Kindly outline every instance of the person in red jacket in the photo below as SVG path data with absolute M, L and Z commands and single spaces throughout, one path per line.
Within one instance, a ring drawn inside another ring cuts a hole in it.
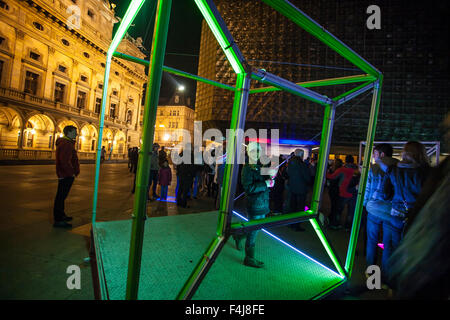
M 80 172 L 79 160 L 75 148 L 75 141 L 77 134 L 77 128 L 73 126 L 66 126 L 63 130 L 64 136 L 56 140 L 56 171 L 58 178 L 58 188 L 54 203 L 54 227 L 70 228 L 73 226 L 66 222 L 72 220 L 72 217 L 67 216 L 64 211 L 64 202 L 67 197 L 76 176 L 78 176 Z
M 171 170 L 168 164 L 168 160 L 164 160 L 166 161 L 162 162 L 162 166 L 159 171 L 159 184 L 161 187 L 161 195 L 160 200 L 167 200 L 168 186 L 171 184 L 172 176 Z
M 346 204 L 348 206 L 347 217 L 345 227 L 348 231 L 350 229 L 355 208 L 357 195 L 356 186 L 357 182 L 359 182 L 358 175 L 358 167 L 354 163 L 354 159 L 352 155 L 347 155 L 345 161 L 345 165 L 339 168 L 332 173 L 327 173 L 326 178 L 332 180 L 337 180 L 339 188 L 339 197 L 335 214 L 330 219 L 330 228 L 337 230 L 343 227 L 340 224 L 340 216 Z

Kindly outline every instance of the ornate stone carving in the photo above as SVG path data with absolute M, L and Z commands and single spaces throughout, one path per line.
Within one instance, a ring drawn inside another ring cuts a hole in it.
M 21 30 L 16 29 L 16 35 L 17 39 L 23 40 L 25 35 L 25 32 Z

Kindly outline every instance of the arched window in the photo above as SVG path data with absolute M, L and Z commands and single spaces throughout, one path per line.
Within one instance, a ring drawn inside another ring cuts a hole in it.
M 44 27 L 38 22 L 33 22 L 34 27 L 39 30 L 42 31 L 44 30 Z
M 0 0 L 0 8 L 7 10 L 9 10 L 9 5 L 4 1 L 2 1 Z

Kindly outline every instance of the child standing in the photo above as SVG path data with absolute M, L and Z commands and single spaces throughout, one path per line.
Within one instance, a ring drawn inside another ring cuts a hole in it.
M 161 187 L 161 200 L 167 200 L 168 187 L 171 183 L 172 177 L 171 169 L 170 168 L 167 160 L 165 160 L 162 167 L 160 168 L 159 173 L 159 184 Z

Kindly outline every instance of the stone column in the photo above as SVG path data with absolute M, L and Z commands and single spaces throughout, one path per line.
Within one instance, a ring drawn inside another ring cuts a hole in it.
M 25 33 L 20 30 L 16 30 L 16 35 L 14 51 L 14 57 L 11 68 L 12 72 L 11 73 L 11 77 L 10 86 L 15 89 L 20 90 L 21 85 L 20 81 L 21 81 L 22 59 L 24 55 L 26 55 L 24 43 L 24 39 Z

